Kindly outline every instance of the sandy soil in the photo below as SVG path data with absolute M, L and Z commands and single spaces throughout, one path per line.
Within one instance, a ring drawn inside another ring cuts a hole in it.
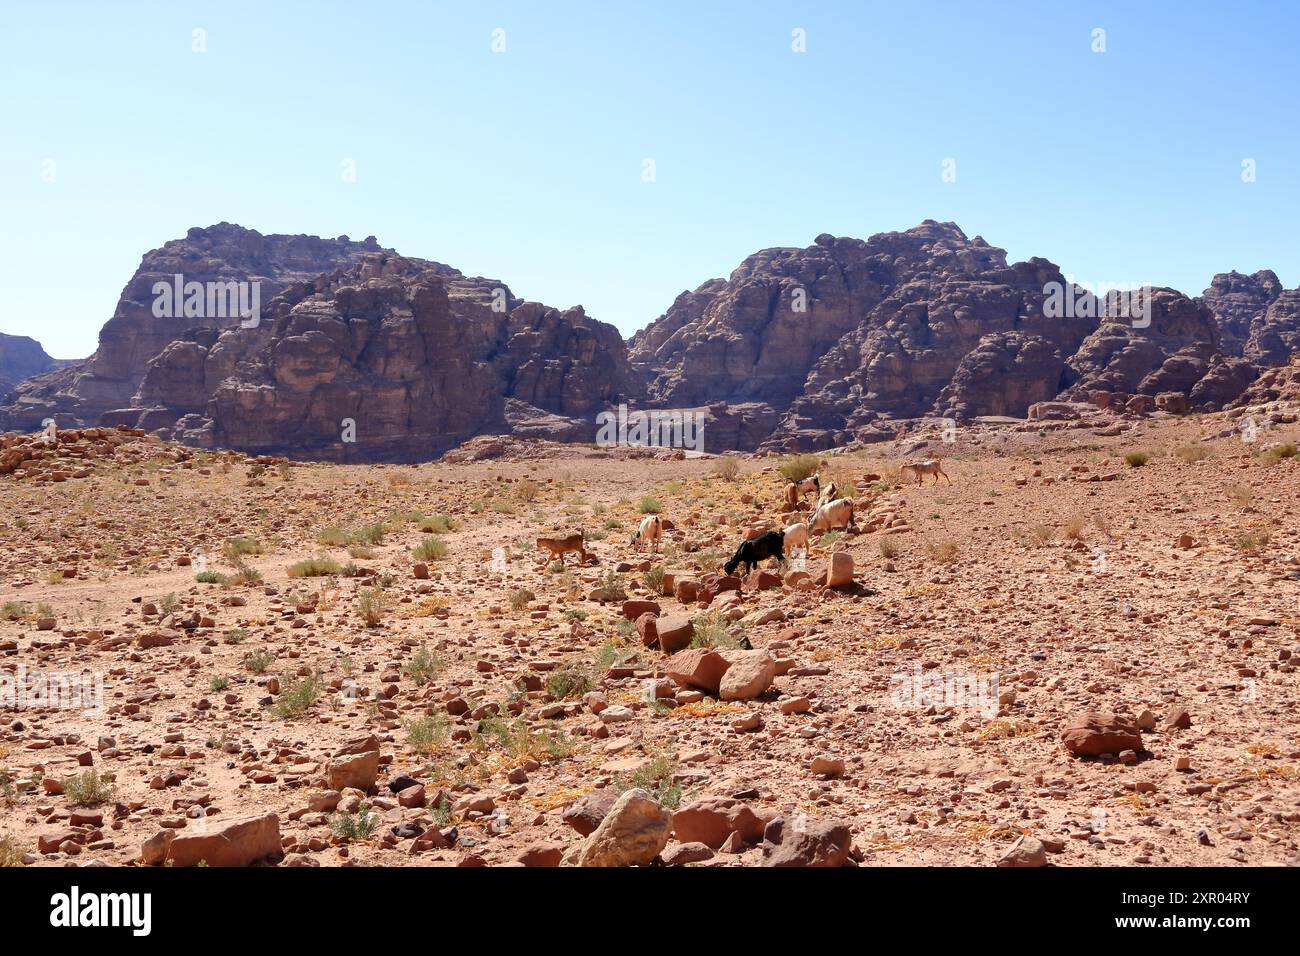
M 906 443 L 820 457 L 842 489 L 859 480 L 858 509 L 891 527 L 814 543 L 807 570 L 820 574 L 832 548 L 849 552 L 859 587 L 842 591 L 795 584 L 745 593 L 733 609 L 685 607 L 645 586 L 646 570 L 716 571 L 750 526 L 782 526 L 780 459 L 743 458 L 734 481 L 716 474 L 714 460 L 612 457 L 576 448 L 557 458 L 411 466 L 251 466 L 239 455 L 197 455 L 191 462 L 97 463 L 93 476 L 44 486 L 0 477 L 0 636 L 0 671 L 87 672 L 103 676 L 103 714 L 44 708 L 0 709 L 0 838 L 30 864 L 134 863 L 153 835 L 274 810 L 289 862 L 394 866 L 504 864 L 580 841 L 561 813 L 593 790 L 643 785 L 669 806 L 738 793 L 763 817 L 794 813 L 846 823 L 863 864 L 993 865 L 1022 832 L 1046 841 L 1053 865 L 1253 865 L 1295 862 L 1300 821 L 1300 689 L 1291 654 L 1300 654 L 1300 462 L 1264 451 L 1300 437 L 1297 425 L 1269 429 L 1254 445 L 1233 437 L 1202 441 L 1225 426 L 1219 417 L 1139 421 L 1121 436 L 1078 427 L 1035 432 L 991 424 L 965 428 L 944 452 L 951 483 L 900 484 L 894 469 L 918 448 Z M 674 685 L 652 706 L 643 691 L 664 673 L 665 654 L 643 645 L 615 602 L 590 599 L 611 574 L 627 594 L 732 626 L 702 629 L 727 643 L 741 636 L 778 659 L 781 676 L 757 699 L 726 702 Z M 310 809 L 331 754 L 344 742 L 374 733 L 382 751 L 369 838 L 342 840 L 336 810 Z M 1073 757 L 1059 739 L 1073 715 L 1091 710 L 1155 717 L 1136 764 Z M 900 702 L 896 674 L 995 676 L 1001 705 L 990 708 Z M 588 533 L 592 564 L 549 570 L 532 541 L 541 532 L 582 526 Z M 633 551 L 628 542 L 648 495 L 675 524 L 660 558 Z M 290 565 L 322 555 L 363 575 L 290 578 Z M 454 845 L 412 851 L 412 834 L 432 826 L 456 828 Z M 424 806 L 402 806 L 387 784 L 402 774 L 424 785 Z M 336 540 L 382 522 L 383 539 L 352 554 Z M 417 579 L 411 549 L 436 537 L 447 547 Z M 762 849 L 717 852 L 698 865 L 757 865 Z M 452 529 L 427 533 L 417 516 L 450 516 Z M 360 614 L 377 589 L 384 597 L 373 627 Z M 228 580 L 198 584 L 195 559 Z M 263 581 L 228 581 L 240 560 Z M 843 762 L 843 773 L 814 773 L 814 759 Z M 1137 449 L 1152 455 L 1140 468 L 1122 457 Z M 107 792 L 83 794 L 91 770 Z M 1165 726 L 1180 707 L 1191 726 Z

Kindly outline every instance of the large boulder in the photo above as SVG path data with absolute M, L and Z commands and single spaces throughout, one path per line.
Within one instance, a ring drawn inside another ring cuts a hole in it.
M 261 861 L 280 857 L 283 853 L 280 836 L 278 815 L 273 812 L 261 815 L 245 817 L 217 822 L 202 818 L 200 827 L 188 830 L 164 829 L 143 844 L 141 859 L 147 865 L 159 865 L 166 863 L 178 867 L 192 867 L 202 864 L 212 867 L 242 867 Z
M 729 661 L 720 653 L 704 647 L 679 651 L 666 661 L 665 668 L 668 677 L 680 685 L 692 687 L 717 695 L 721 681 L 729 666 Z
M 762 838 L 765 824 L 744 801 L 718 796 L 711 796 L 698 799 L 674 812 L 672 816 L 672 829 L 674 837 L 681 843 L 699 842 L 715 850 L 721 847 L 732 833 L 738 833 L 743 842 L 752 843 Z
M 1070 719 L 1061 734 L 1062 741 L 1068 751 L 1075 756 L 1099 756 L 1105 754 L 1116 755 L 1127 750 L 1142 751 L 1143 743 L 1139 728 L 1134 720 L 1112 713 L 1100 713 L 1089 712 L 1076 715 Z
M 779 817 L 769 823 L 763 833 L 763 867 L 809 867 L 826 868 L 850 865 L 851 834 L 847 825 L 817 819 Z
M 326 771 L 326 781 L 329 788 L 335 790 L 354 788 L 368 793 L 373 790 L 378 773 L 380 756 L 378 739 L 372 734 L 349 742 L 335 752 L 328 764 Z
M 627 791 L 618 798 L 595 831 L 583 843 L 573 862 L 582 867 L 616 867 L 649 865 L 666 845 L 670 831 L 672 815 L 644 790 L 638 788 Z
M 759 696 L 769 688 L 776 675 L 776 662 L 766 651 L 758 650 L 742 651 L 728 650 L 723 655 L 728 665 L 719 682 L 718 694 L 721 699 L 729 701 L 748 700 Z

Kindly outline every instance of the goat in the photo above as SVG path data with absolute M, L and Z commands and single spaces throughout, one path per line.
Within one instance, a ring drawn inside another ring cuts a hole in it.
M 849 498 L 843 498 L 825 503 L 817 509 L 809 523 L 809 533 L 819 534 L 841 527 L 848 530 L 853 528 L 854 512 L 854 501 Z
M 817 507 L 820 507 L 828 502 L 835 500 L 839 497 L 838 489 L 833 480 L 832 480 L 829 485 L 822 489 L 819 495 Z
M 791 553 L 797 548 L 802 548 L 806 551 L 808 547 L 808 524 L 800 522 L 786 527 L 783 532 L 783 546 L 786 553 Z
M 657 544 L 662 532 L 662 521 L 657 515 L 648 515 L 642 519 L 638 528 L 631 538 L 631 545 L 638 551 L 643 542 L 650 541 L 652 550 L 657 552 Z
M 900 467 L 900 474 L 910 472 L 916 476 L 918 486 L 922 484 L 923 476 L 928 474 L 934 476 L 934 483 L 937 484 L 941 475 L 951 484 L 951 478 L 941 469 L 941 459 L 935 458 L 917 462 L 907 463 Z
M 786 485 L 785 492 L 785 505 L 788 512 L 796 509 L 799 501 L 799 493 L 798 486 L 793 482 Z
M 815 497 L 820 495 L 820 483 L 818 474 L 815 474 L 796 483 L 797 490 L 800 496 L 809 492 L 813 492 Z
M 578 532 L 564 537 L 537 537 L 536 542 L 538 549 L 545 549 L 551 553 L 548 561 L 558 559 L 563 564 L 565 553 L 576 552 L 580 558 L 580 564 L 585 564 L 588 556 L 585 550 L 585 532 L 580 528 Z
M 752 571 L 762 560 L 775 557 L 778 561 L 784 560 L 783 543 L 783 533 L 778 531 L 769 531 L 742 543 L 733 556 L 724 566 L 725 573 L 731 576 L 742 563 L 746 566 L 746 572 Z

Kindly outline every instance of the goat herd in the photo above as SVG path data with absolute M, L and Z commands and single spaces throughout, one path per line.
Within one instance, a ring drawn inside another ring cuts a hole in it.
M 787 556 L 796 557 L 807 554 L 810 534 L 824 534 L 837 530 L 854 531 L 854 503 L 852 497 L 841 497 L 833 480 L 823 489 L 819 475 L 815 474 L 804 479 L 788 483 L 783 494 L 786 512 L 797 510 L 804 496 L 812 492 L 817 503 L 810 521 L 788 525 L 783 531 L 767 531 L 745 539 L 722 568 L 729 576 L 743 565 L 747 573 L 755 569 L 761 561 L 774 558 L 781 563 Z M 548 560 L 560 559 L 570 551 L 577 553 L 582 564 L 587 560 L 584 531 L 580 528 L 577 533 L 562 537 L 538 537 L 536 546 L 549 552 Z M 638 550 L 647 545 L 656 553 L 666 522 L 656 513 L 644 517 L 630 539 L 631 548 Z M 924 475 L 932 475 L 937 485 L 940 475 L 951 484 L 951 479 L 942 471 L 940 459 L 936 458 L 904 464 L 899 473 L 914 475 L 919 486 Z

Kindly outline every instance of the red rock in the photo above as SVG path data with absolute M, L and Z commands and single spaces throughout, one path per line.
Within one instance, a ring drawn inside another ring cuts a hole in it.
M 670 614 L 659 617 L 656 623 L 659 647 L 667 654 L 674 654 L 688 647 L 694 638 L 693 616 L 681 614 Z
M 1103 754 L 1116 755 L 1125 750 L 1141 751 L 1143 747 L 1140 732 L 1135 722 L 1112 713 L 1082 713 L 1071 718 L 1060 736 L 1067 749 L 1076 756 L 1097 756 Z
M 769 688 L 776 675 L 776 662 L 764 651 L 741 651 L 727 650 L 723 654 L 728 666 L 719 683 L 718 693 L 722 700 L 748 700 L 758 696 Z
M 273 812 L 264 815 L 204 823 L 207 832 L 164 830 L 142 846 L 142 860 L 148 865 L 158 865 L 166 861 L 177 867 L 199 866 L 200 862 L 212 867 L 241 867 L 269 858 L 279 858 L 282 854 L 278 816 Z
M 658 616 L 660 612 L 660 606 L 658 602 L 647 600 L 626 600 L 622 606 L 622 614 L 627 620 L 635 621 L 644 614 L 648 613 Z
M 850 865 L 851 835 L 848 826 L 827 821 L 779 817 L 768 824 L 763 833 L 763 867 L 838 867 Z
M 755 842 L 763 836 L 764 823 L 744 801 L 715 796 L 698 799 L 674 812 L 672 822 L 673 835 L 681 843 L 700 842 L 713 849 L 719 849 L 732 833 L 738 833 L 745 842 Z
M 702 648 L 681 651 L 673 655 L 664 665 L 668 677 L 680 685 L 695 687 L 716 695 L 721 681 L 729 665 L 727 660 L 718 652 Z M 661 642 L 664 637 L 661 631 Z
M 590 835 L 600 824 L 619 795 L 612 788 L 607 787 L 592 791 L 565 808 L 560 818 L 583 837 Z
M 525 849 L 516 859 L 526 867 L 558 867 L 564 854 L 564 847 L 558 844 L 545 843 L 532 846 Z

